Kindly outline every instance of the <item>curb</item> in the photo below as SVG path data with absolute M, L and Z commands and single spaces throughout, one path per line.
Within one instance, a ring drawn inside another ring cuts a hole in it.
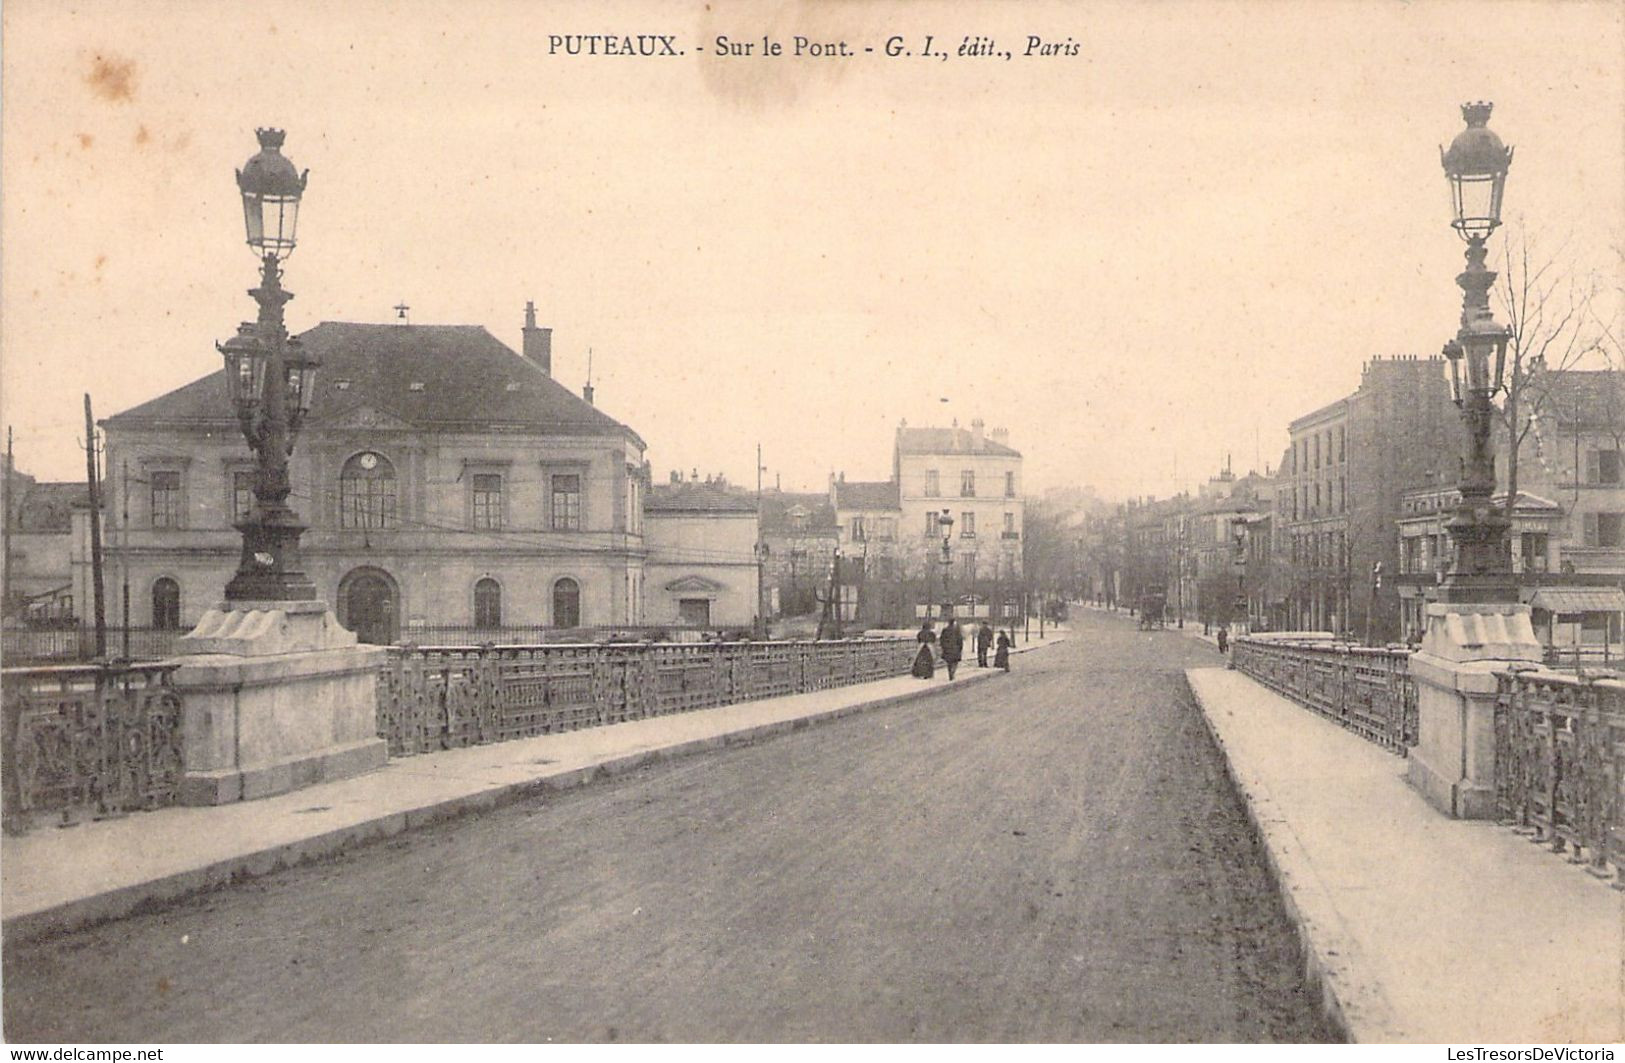
M 1342 954 L 1305 913 L 1297 897 L 1317 888 L 1310 883 L 1297 881 L 1283 869 L 1278 840 L 1266 826 L 1271 819 L 1280 820 L 1266 813 L 1273 801 L 1266 792 L 1257 792 L 1240 779 L 1225 743 L 1213 722 L 1208 708 L 1186 672 L 1186 686 L 1201 716 L 1203 725 L 1223 761 L 1226 777 L 1240 798 L 1250 829 L 1264 855 L 1268 876 L 1293 928 L 1299 946 L 1300 962 L 1306 983 L 1316 992 L 1320 1014 L 1345 1043 L 1361 1043 L 1366 1040 L 1357 1036 L 1349 1020 L 1347 1003 L 1362 994 L 1351 982 L 1346 963 L 1334 962 Z M 1320 907 L 1331 908 L 1331 901 L 1323 897 Z
M 485 812 L 540 794 L 563 792 L 628 773 L 646 765 L 728 747 L 748 745 L 839 718 L 929 697 L 952 688 L 928 687 L 783 720 L 746 726 L 734 731 L 612 757 L 597 763 L 515 783 L 507 783 L 409 810 L 389 813 L 307 838 L 281 844 L 11 918 L 0 923 L 0 933 L 7 945 L 72 931 L 125 917 L 154 911 L 185 898 L 303 864 L 314 862 L 390 837 L 472 813 Z M 995 678 L 999 670 L 976 670 L 955 684 L 970 684 Z

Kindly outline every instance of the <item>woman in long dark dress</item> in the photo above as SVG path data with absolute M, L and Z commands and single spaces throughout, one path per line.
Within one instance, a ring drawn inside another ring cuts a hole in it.
M 995 667 L 1006 671 L 1010 671 L 1009 657 L 1011 645 L 1011 640 L 1004 631 L 998 634 L 994 663 Z
M 916 639 L 920 642 L 920 648 L 914 660 L 911 673 L 915 677 L 928 679 L 933 677 L 935 664 L 933 653 L 933 646 L 936 641 L 936 636 L 932 629 L 931 620 L 924 620 Z

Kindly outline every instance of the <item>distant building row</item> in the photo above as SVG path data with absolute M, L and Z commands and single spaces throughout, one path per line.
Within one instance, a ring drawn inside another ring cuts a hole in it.
M 1083 558 L 1088 593 L 1132 605 L 1146 593 L 1165 592 L 1169 608 L 1211 622 L 1245 619 L 1255 629 L 1341 631 L 1377 639 L 1414 639 L 1420 636 L 1425 604 L 1435 598 L 1453 549 L 1444 526 L 1454 507 L 1462 429 L 1440 358 L 1372 359 L 1353 394 L 1292 421 L 1288 448 L 1276 469 L 1238 479 L 1225 472 L 1194 497 L 1134 501 L 1088 526 Z M 1520 451 L 1518 496 L 1508 560 L 1548 646 L 1619 646 L 1625 599 L 1625 377 L 1614 371 L 1555 371 L 1536 365 L 1529 392 L 1541 398 Z M 1497 466 L 1506 494 L 1507 434 L 1502 428 Z

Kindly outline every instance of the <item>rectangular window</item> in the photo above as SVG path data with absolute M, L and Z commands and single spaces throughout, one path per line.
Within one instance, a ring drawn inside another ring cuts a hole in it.
M 472 526 L 476 529 L 500 529 L 503 525 L 503 486 L 501 473 L 474 473 L 471 478 L 472 504 Z
M 960 525 L 962 538 L 974 538 L 976 534 L 975 521 L 975 512 L 962 512 Z
M 960 554 L 960 578 L 966 581 L 973 581 L 976 577 L 976 568 L 977 556 L 973 551 Z
M 1004 493 L 1006 498 L 1014 498 L 1016 494 L 1015 483 L 1015 474 L 1012 470 L 1005 473 L 1005 488 Z
M 551 476 L 552 498 L 552 513 L 551 526 L 553 530 L 581 531 L 581 477 L 576 474 L 561 474 Z
M 252 514 L 254 500 L 253 487 L 256 473 L 250 471 L 233 471 L 231 475 L 232 491 L 232 522 L 246 521 Z
M 961 484 L 960 493 L 961 497 L 975 497 L 976 493 L 975 486 L 975 475 L 974 470 L 967 470 L 961 471 Z
M 1586 483 L 1598 485 L 1617 485 L 1621 483 L 1621 456 L 1619 450 L 1592 450 L 1586 452 Z
M 875 538 L 884 541 L 889 541 L 896 539 L 896 518 L 878 518 L 876 522 Z
M 865 521 L 863 517 L 852 517 L 850 525 L 851 540 L 854 542 L 863 542 L 866 538 L 866 532 Z
M 679 599 L 679 620 L 683 625 L 691 627 L 710 627 L 710 601 L 706 599 Z
M 1617 513 L 1600 512 L 1584 514 L 1585 545 L 1594 547 L 1617 548 L 1625 544 L 1622 540 L 1622 526 L 1625 526 L 1625 514 Z
M 175 528 L 180 526 L 181 509 L 180 492 L 180 473 L 175 471 L 158 471 L 150 474 L 151 502 L 151 526 L 155 528 Z
M 935 469 L 926 470 L 924 493 L 925 497 L 936 497 L 940 495 L 939 471 Z
M 926 538 L 933 539 L 937 537 L 939 533 L 938 516 L 936 512 L 927 512 L 925 515 L 925 523 L 924 534 Z
M 1015 521 L 1013 512 L 1005 512 L 1003 515 L 1003 534 L 1008 537 L 1013 537 L 1015 533 Z

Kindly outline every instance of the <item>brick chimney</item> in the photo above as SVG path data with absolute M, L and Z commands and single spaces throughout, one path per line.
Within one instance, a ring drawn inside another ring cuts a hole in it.
M 525 308 L 525 316 L 523 332 L 523 355 L 539 367 L 546 375 L 551 376 L 551 328 L 536 326 L 534 302 L 527 301 Z
M 974 419 L 971 423 L 973 446 L 973 450 L 978 451 L 982 451 L 985 437 L 984 434 L 984 421 L 979 417 Z
M 1008 446 L 1008 440 L 1009 436 L 1008 429 L 1004 428 L 994 428 L 990 434 L 991 440 L 996 444 L 1003 446 Z

